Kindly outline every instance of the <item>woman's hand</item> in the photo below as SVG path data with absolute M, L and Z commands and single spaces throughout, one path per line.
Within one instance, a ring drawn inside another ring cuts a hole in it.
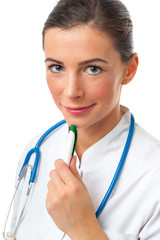
M 55 170 L 50 171 L 50 176 L 51 180 L 48 183 L 48 191 L 46 203 L 46 207 L 48 212 L 55 223 L 61 230 L 69 235 L 71 239 L 75 239 L 77 240 L 84 239 L 82 240 L 89 239 L 107 239 L 105 238 L 95 238 L 95 234 L 99 233 L 104 234 L 102 230 L 99 225 L 95 215 L 95 211 L 89 194 L 86 187 L 81 178 L 76 168 L 76 157 L 72 157 L 71 163 L 69 168 L 64 162 L 64 161 L 60 159 L 55 161 Z

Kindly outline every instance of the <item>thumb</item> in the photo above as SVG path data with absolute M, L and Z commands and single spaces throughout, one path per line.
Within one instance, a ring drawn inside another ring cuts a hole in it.
M 80 177 L 80 176 L 77 170 L 76 165 L 77 157 L 76 156 L 72 156 L 69 167 L 72 172 L 75 176 L 75 177 L 79 179 Z
M 78 172 L 76 167 L 76 163 L 77 157 L 75 156 L 74 155 L 71 159 L 69 167 L 72 172 L 76 178 L 80 181 L 85 188 L 86 190 L 86 187 L 81 178 L 81 177 Z

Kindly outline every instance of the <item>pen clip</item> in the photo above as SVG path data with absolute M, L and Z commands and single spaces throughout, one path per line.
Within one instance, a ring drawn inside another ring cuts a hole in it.
M 73 131 L 75 135 L 75 139 L 72 153 L 72 157 L 74 155 L 75 147 L 76 149 L 77 140 L 78 132 L 77 134 L 77 129 L 75 125 L 71 124 L 70 129 L 70 131 Z

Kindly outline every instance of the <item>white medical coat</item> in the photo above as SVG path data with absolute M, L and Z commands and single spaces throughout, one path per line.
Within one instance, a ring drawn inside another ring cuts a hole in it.
M 152 137 L 136 123 L 134 133 L 130 148 L 121 174 L 114 190 L 107 204 L 98 219 L 99 223 L 109 240 L 160 240 L 160 142 Z M 46 204 L 47 184 L 49 180 L 49 172 L 56 167 L 53 166 L 56 159 L 63 158 L 63 154 L 65 150 L 67 139 L 68 125 L 64 124 L 46 139 L 40 148 L 41 153 L 40 162 L 34 188 L 31 194 L 19 229 L 16 238 L 18 240 L 44 240 L 48 239 L 59 240 L 71 240 L 66 234 L 63 239 L 64 233 L 57 227 L 49 215 L 46 210 Z M 108 188 L 114 174 L 124 148 L 126 141 L 130 125 L 130 119 L 131 115 L 128 110 L 123 116 L 120 122 L 105 136 L 85 151 L 82 157 L 80 166 L 77 160 L 77 168 L 90 194 L 96 212 Z M 15 222 L 19 204 L 19 197 L 17 196 L 13 218 L 13 228 Z M 22 166 L 22 163 L 26 154 L 29 149 L 27 148 L 22 157 L 19 164 L 18 169 Z M 34 147 L 37 140 L 36 138 L 28 147 Z

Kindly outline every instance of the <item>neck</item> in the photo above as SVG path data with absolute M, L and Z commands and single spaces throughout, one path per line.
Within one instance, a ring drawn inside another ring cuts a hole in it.
M 81 158 L 84 152 L 95 143 L 102 138 L 114 128 L 118 123 L 121 119 L 124 113 L 121 110 L 120 106 L 116 108 L 111 112 L 104 118 L 96 123 L 86 128 L 79 128 L 78 131 L 78 139 L 76 148 L 76 152 L 78 156 L 79 160 L 81 160 Z

